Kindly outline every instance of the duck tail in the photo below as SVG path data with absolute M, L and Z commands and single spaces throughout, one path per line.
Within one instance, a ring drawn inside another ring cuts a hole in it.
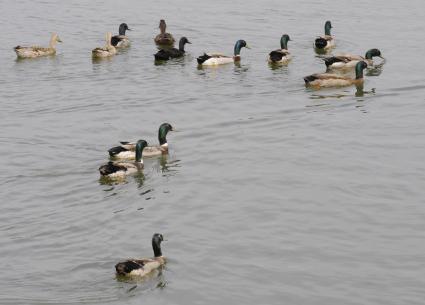
M 126 151 L 128 150 L 121 146 L 118 146 L 114 147 L 108 150 L 108 152 L 111 158 L 112 157 L 113 157 L 117 155 L 122 152 Z
M 315 40 L 315 47 L 319 49 L 321 49 L 325 48 L 327 44 L 327 40 L 321 37 L 320 37 Z
M 328 58 L 323 58 L 324 61 L 326 66 L 328 67 L 337 62 L 341 62 L 342 60 L 336 57 L 326 57 Z
M 129 274 L 132 270 L 134 270 L 142 268 L 144 264 L 138 261 L 134 261 L 130 260 L 129 261 L 121 262 L 115 265 L 116 273 L 119 275 L 125 275 Z
M 312 82 L 317 79 L 314 75 L 311 75 L 304 77 L 305 84 L 307 84 L 311 82 Z
M 18 45 L 19 46 L 14 47 L 14 49 L 15 51 L 21 49 L 22 47 Z
M 201 65 L 206 61 L 211 58 L 212 58 L 212 57 L 205 53 L 203 55 L 198 57 L 197 60 L 198 64 Z
M 120 168 L 114 165 L 111 161 L 99 167 L 99 171 L 102 176 L 107 176 L 116 172 L 120 170 Z
M 155 60 L 169 60 L 170 58 L 169 54 L 167 54 L 167 52 L 161 49 L 162 50 L 159 50 L 155 55 L 154 53 Z
M 269 59 L 273 62 L 278 62 L 282 60 L 283 56 L 283 54 L 281 52 L 273 51 L 269 54 Z

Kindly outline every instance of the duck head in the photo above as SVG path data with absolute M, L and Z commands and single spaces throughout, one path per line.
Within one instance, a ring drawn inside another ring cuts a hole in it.
M 245 40 L 238 40 L 235 45 L 234 50 L 234 56 L 239 56 L 240 54 L 241 49 L 244 47 L 250 49 L 250 48 L 247 44 Z
M 283 35 L 282 36 L 280 41 L 281 47 L 281 49 L 286 49 L 286 50 L 288 49 L 287 45 L 288 41 L 290 41 L 291 40 L 289 36 L 290 35 L 285 34 Z
M 331 27 L 332 29 L 331 20 L 330 22 L 329 20 L 325 22 L 325 35 L 329 35 L 330 37 L 331 33 Z
M 119 35 L 123 35 L 124 36 L 127 30 L 130 31 L 131 31 L 131 30 L 126 23 L 122 23 L 121 25 L 120 23 L 119 30 Z
M 135 152 L 135 156 L 136 162 L 143 163 L 142 155 L 143 151 L 143 149 L 149 144 L 144 140 L 138 140 L 137 144 L 136 145 Z
M 376 49 L 371 49 L 366 52 L 365 57 L 367 59 L 371 59 L 376 56 L 377 56 L 383 59 L 383 58 L 381 54 L 380 50 L 375 48 Z
M 356 64 L 355 69 L 356 75 L 356 79 L 360 79 L 363 78 L 363 71 L 366 67 L 367 69 L 367 63 L 364 61 L 360 61 Z
M 173 127 L 168 123 L 164 123 L 160 125 L 158 132 L 158 139 L 161 146 L 164 145 L 168 145 L 167 142 L 166 137 L 169 131 L 174 131 Z
M 179 42 L 179 50 L 184 51 L 184 46 L 186 43 L 191 44 L 191 43 L 186 37 L 182 37 Z
M 154 256 L 157 257 L 163 256 L 162 255 L 161 246 L 161 242 L 164 241 L 163 235 L 159 233 L 155 233 L 152 238 L 152 247 L 154 252 Z
M 159 28 L 162 34 L 164 34 L 166 31 L 166 24 L 164 19 L 161 19 L 159 24 Z

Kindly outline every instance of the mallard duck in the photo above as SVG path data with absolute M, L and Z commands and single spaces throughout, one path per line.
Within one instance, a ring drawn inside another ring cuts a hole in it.
M 273 64 L 277 64 L 277 63 L 281 64 L 285 64 L 289 62 L 291 60 L 291 56 L 288 50 L 288 45 L 287 47 L 288 41 L 290 41 L 291 40 L 288 34 L 283 34 L 280 41 L 281 47 L 281 49 L 278 49 L 271 52 L 269 54 L 268 62 Z
M 311 87 L 315 88 L 330 87 L 339 87 L 353 85 L 359 85 L 363 83 L 363 71 L 367 66 L 366 62 L 361 61 L 356 64 L 355 70 L 356 74 L 355 79 L 350 78 L 335 74 L 326 73 L 320 74 L 315 74 L 308 76 L 304 77 L 305 85 Z
M 14 49 L 16 53 L 18 58 L 34 58 L 43 56 L 54 55 L 56 54 L 56 43 L 58 42 L 62 42 L 58 35 L 55 33 L 53 33 L 50 40 L 49 47 L 45 48 L 45 47 L 34 46 L 28 47 L 16 46 Z
M 166 25 L 165 20 L 161 19 L 160 21 L 159 28 L 161 33 L 157 35 L 154 39 L 154 40 L 157 45 L 170 46 L 174 45 L 175 40 L 171 34 L 170 33 L 166 33 Z
M 184 47 L 186 43 L 191 44 L 187 38 L 186 37 L 182 37 L 179 42 L 179 49 L 173 48 L 163 49 L 159 50 L 155 55 L 154 53 L 155 59 L 156 60 L 168 60 L 172 58 L 177 58 L 182 57 L 185 53 Z
M 320 37 L 316 38 L 315 43 L 315 48 L 319 50 L 327 50 L 331 48 L 335 47 L 335 41 L 333 37 L 331 35 L 331 30 L 332 26 L 330 21 L 326 21 L 325 26 L 325 35 Z
M 161 242 L 164 241 L 163 234 L 155 233 L 152 238 L 152 246 L 154 253 L 154 258 L 130 259 L 119 263 L 115 265 L 116 273 L 119 276 L 142 277 L 159 268 L 166 263 L 166 258 L 162 255 L 161 246 Z
M 111 161 L 99 167 L 99 172 L 102 177 L 115 178 L 122 178 L 128 175 L 133 174 L 143 169 L 143 152 L 144 148 L 149 144 L 144 140 L 139 140 L 136 145 L 135 150 L 135 162 L 113 162 Z
M 240 57 L 240 52 L 243 47 L 250 49 L 245 40 L 238 40 L 235 45 L 234 48 L 234 55 L 233 57 L 224 55 L 219 53 L 209 53 L 211 54 L 206 53 L 205 54 L 197 58 L 198 64 L 204 66 L 212 66 L 226 64 L 230 63 L 239 62 L 241 58 Z
M 174 131 L 173 127 L 168 123 L 164 123 L 159 126 L 158 134 L 159 146 L 149 146 L 145 147 L 143 153 L 144 157 L 150 157 L 157 156 L 168 153 L 168 143 L 166 137 L 169 131 Z M 136 143 L 132 142 L 121 142 L 120 141 L 121 145 L 112 148 L 108 150 L 110 157 L 121 159 L 130 159 L 130 160 L 135 158 L 135 153 Z
M 367 63 L 368 67 L 373 67 L 373 57 L 377 56 L 384 59 L 381 55 L 380 49 L 371 49 L 366 52 L 365 57 L 359 55 L 345 54 L 339 54 L 336 56 L 324 58 L 325 63 L 328 69 L 350 69 L 354 68 L 359 61 L 363 61 Z
M 109 31 L 106 35 L 106 46 L 93 49 L 92 52 L 92 57 L 95 58 L 103 58 L 115 55 L 117 52 L 115 47 L 111 45 L 111 41 L 112 35 Z
M 111 45 L 115 47 L 116 48 L 124 48 L 130 46 L 130 42 L 129 38 L 125 35 L 127 30 L 130 31 L 132 31 L 131 30 L 126 23 L 122 23 L 119 27 L 119 35 L 116 35 L 111 38 Z

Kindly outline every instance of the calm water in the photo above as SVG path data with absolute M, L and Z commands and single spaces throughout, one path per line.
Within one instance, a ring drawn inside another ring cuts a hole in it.
M 291 1 L 174 1 L 172 5 L 165 1 L 54 1 L 4 0 L 0 2 L 2 37 L 0 48 L 0 133 L 1 173 L 0 256 L 2 260 L 0 303 L 5 304 L 347 304 L 423 304 L 425 297 L 425 165 L 424 160 L 425 138 L 425 82 L 423 58 L 424 1 L 339 1 L 335 6 L 326 1 L 305 2 Z M 383 68 L 366 77 L 363 93 L 353 88 L 313 91 L 305 89 L 302 76 L 325 70 L 323 62 L 314 53 L 311 44 L 327 19 L 332 19 L 338 52 L 364 53 L 368 48 L 379 48 L 387 60 Z M 144 174 L 128 178 L 126 183 L 114 185 L 99 184 L 98 166 L 107 160 L 106 150 L 121 140 L 145 139 L 155 145 L 157 128 L 163 122 L 169 122 L 180 131 L 168 135 L 171 151 L 167 158 L 146 160 Z M 128 257 L 151 256 L 150 238 L 155 231 L 168 237 L 162 251 L 170 260 L 162 274 L 141 283 L 125 283 L 115 280 L 114 263 Z M 152 54 L 156 51 L 153 41 L 160 18 L 165 18 L 174 37 L 187 36 L 191 42 L 186 59 L 155 66 Z M 92 63 L 90 50 L 103 44 L 106 31 L 116 32 L 120 22 L 128 22 L 133 47 L 109 60 Z M 197 69 L 195 58 L 204 51 L 232 52 L 235 40 L 244 38 L 253 49 L 243 49 L 241 66 L 230 65 L 216 69 Z M 12 49 L 16 44 L 47 44 L 51 31 L 57 31 L 63 41 L 55 58 L 18 61 Z M 288 44 L 294 58 L 288 67 L 269 69 L 265 54 L 278 47 L 282 33 L 289 33 L 293 41 Z

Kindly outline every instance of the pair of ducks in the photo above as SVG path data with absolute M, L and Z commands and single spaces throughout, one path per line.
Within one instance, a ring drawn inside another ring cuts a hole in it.
M 168 143 L 166 137 L 169 131 L 174 131 L 173 127 L 168 123 L 164 123 L 159 126 L 158 135 L 159 145 L 155 146 L 149 146 L 146 140 L 140 140 L 136 142 L 119 142 L 122 144 L 108 150 L 110 158 L 122 161 L 111 161 L 99 167 L 100 176 L 112 179 L 118 179 L 123 178 L 128 175 L 134 174 L 143 169 L 143 157 L 153 157 L 162 155 L 168 153 Z
M 122 48 L 126 48 L 130 46 L 130 42 L 129 38 L 125 35 L 127 31 L 131 31 L 131 30 L 126 23 L 122 23 L 119 27 L 119 34 L 114 36 L 109 31 L 106 35 L 106 45 L 103 47 L 99 47 L 92 50 L 92 58 L 103 58 L 112 56 L 116 54 L 118 49 Z

